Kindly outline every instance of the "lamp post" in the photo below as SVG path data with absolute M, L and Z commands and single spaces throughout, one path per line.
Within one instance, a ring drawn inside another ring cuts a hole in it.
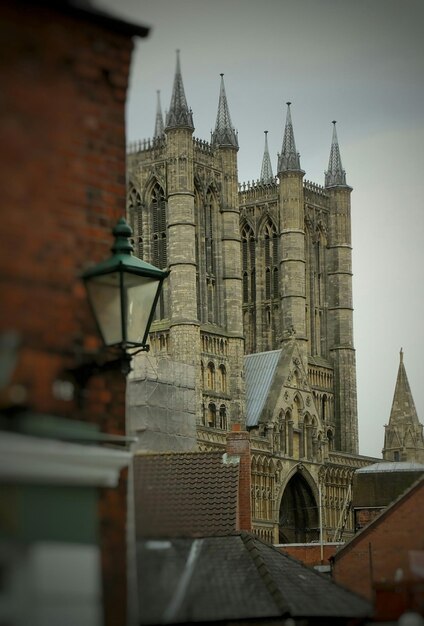
M 115 240 L 110 258 L 85 271 L 82 276 L 87 290 L 90 304 L 105 346 L 116 348 L 121 351 L 121 360 L 129 366 L 132 357 L 127 353 L 127 349 L 136 348 L 140 351 L 148 351 L 147 339 L 150 327 L 163 282 L 169 273 L 139 259 L 132 254 L 133 247 L 129 239 L 132 235 L 132 231 L 125 219 L 121 218 L 113 230 Z M 130 368 L 123 367 L 127 374 Z

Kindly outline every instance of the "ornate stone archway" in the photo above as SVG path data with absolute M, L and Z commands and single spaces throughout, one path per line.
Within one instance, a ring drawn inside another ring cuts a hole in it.
M 312 489 L 306 480 L 298 470 L 290 480 L 285 489 L 281 500 L 279 512 L 279 543 L 304 543 L 319 540 L 319 515 L 318 506 Z

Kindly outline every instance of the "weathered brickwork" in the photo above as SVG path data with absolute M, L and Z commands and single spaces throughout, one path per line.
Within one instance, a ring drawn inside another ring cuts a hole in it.
M 418 580 L 418 570 L 414 570 L 412 558 L 414 551 L 423 550 L 424 546 L 421 520 L 424 513 L 424 482 L 423 478 L 402 497 L 401 497 L 359 534 L 335 557 L 334 568 L 334 577 L 337 582 L 366 597 L 372 599 L 375 585 L 382 583 L 393 584 L 397 581 L 409 581 Z
M 87 267 L 109 256 L 112 240 L 111 229 L 125 212 L 125 105 L 133 33 L 114 30 L 111 21 L 98 20 L 87 12 L 60 7 L 56 10 L 33 2 L 2 3 L 0 72 L 2 77 L 0 132 L 2 139 L 1 167 L 3 219 L 0 252 L 0 289 L 7 296 L 0 310 L 0 332 L 16 331 L 21 342 L 12 387 L 19 390 L 25 405 L 35 412 L 89 421 L 98 424 L 103 432 L 125 434 L 125 379 L 118 371 L 92 377 L 81 390 L 67 371 L 79 365 L 84 354 L 96 354 L 101 344 L 80 276 Z M 119 488 L 104 490 L 101 496 L 100 535 L 104 572 L 105 624 L 125 624 L 126 590 L 126 557 L 125 540 L 126 478 L 122 476 Z M 74 384 L 74 393 L 69 393 L 69 383 Z

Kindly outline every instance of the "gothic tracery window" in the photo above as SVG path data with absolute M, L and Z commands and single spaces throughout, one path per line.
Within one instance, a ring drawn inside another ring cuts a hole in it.
M 127 211 L 130 225 L 133 231 L 133 238 L 132 242 L 134 247 L 134 254 L 141 259 L 143 258 L 143 245 L 142 212 L 142 204 L 139 192 L 131 185 L 129 188 L 127 200 Z
M 161 269 L 166 269 L 168 263 L 167 252 L 167 231 L 166 208 L 165 194 L 158 182 L 153 187 L 150 194 L 151 235 L 151 260 L 152 264 Z M 156 317 L 160 319 L 166 317 L 167 313 L 166 301 L 167 299 L 167 289 L 165 284 L 160 295 L 156 311 Z

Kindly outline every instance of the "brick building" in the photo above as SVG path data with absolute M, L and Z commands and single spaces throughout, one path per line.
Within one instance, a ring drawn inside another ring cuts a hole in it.
M 394 620 L 408 609 L 424 614 L 424 535 L 422 527 L 422 520 L 424 512 L 424 480 L 422 476 L 404 493 L 341 549 L 334 556 L 333 573 L 335 581 L 371 600 L 375 599 L 377 619 Z
M 0 309 L 1 413 L 1 459 L 0 556 L 2 576 L 0 619 L 1 623 L 62 624 L 124 624 L 126 620 L 126 469 L 131 454 L 121 447 L 125 440 L 125 378 L 117 369 L 80 378 L 86 364 L 99 356 L 100 340 L 81 279 L 81 272 L 110 255 L 112 227 L 125 212 L 125 102 L 134 36 L 146 37 L 148 29 L 112 18 L 82 3 L 67 1 L 59 2 L 31 2 L 0 3 L 2 97 L 0 104 L 2 207 L 2 229 L 0 237 L 0 282 L 3 303 Z
M 139 568 L 139 586 L 140 624 L 205 623 L 244 624 L 253 619 L 255 624 L 281 623 L 290 617 L 295 624 L 336 624 L 363 623 L 370 614 L 370 604 L 316 572 L 245 531 L 250 529 L 250 448 L 248 432 L 233 429 L 229 434 L 225 451 L 137 454 L 134 461 L 137 544 L 137 560 Z

